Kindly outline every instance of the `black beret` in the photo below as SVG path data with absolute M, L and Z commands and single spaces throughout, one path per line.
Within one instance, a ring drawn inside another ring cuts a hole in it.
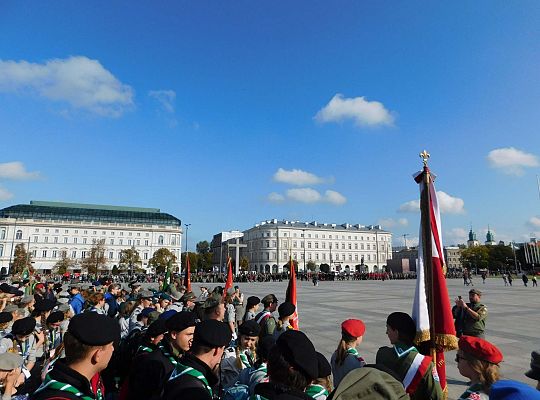
M 152 322 L 148 328 L 145 333 L 147 338 L 154 338 L 167 332 L 166 321 L 165 319 L 157 319 L 156 321 Z
M 387 319 L 387 325 L 393 329 L 404 335 L 411 341 L 415 338 L 416 334 L 416 325 L 414 321 L 408 314 L 401 312 L 394 312 L 389 315 Z
M 10 289 L 10 285 L 5 282 L 4 281 L 1 285 L 0 283 L 0 291 L 5 293 L 9 293 Z
M 195 313 L 188 311 L 181 311 L 183 312 L 178 312 L 169 318 L 165 320 L 166 324 L 167 331 L 181 332 L 189 327 L 196 326 L 197 318 Z
M 120 338 L 120 327 L 117 320 L 94 312 L 87 312 L 76 315 L 72 318 L 68 326 L 68 332 L 81 342 L 84 344 L 91 346 L 102 346 L 112 342 L 118 342 Z
M 319 378 L 325 378 L 331 375 L 332 373 L 330 364 L 326 358 L 322 353 L 318 352 L 315 354 L 317 355 L 318 377 Z
M 63 321 L 65 318 L 64 313 L 61 311 L 54 311 L 56 312 L 52 312 L 47 318 L 45 322 L 49 324 L 56 323 Z
M 276 346 L 280 349 L 282 354 L 286 361 L 300 370 L 310 378 L 315 380 L 318 376 L 317 355 L 314 346 L 307 336 L 303 332 L 295 330 L 288 330 L 280 335 L 276 342 Z
M 267 335 L 260 339 L 257 344 L 257 353 L 258 357 L 264 360 L 266 360 L 269 358 L 270 352 L 276 341 L 274 336 L 270 335 Z
M 251 296 L 247 298 L 246 309 L 249 309 L 256 305 L 258 305 L 260 302 L 260 298 L 256 296 Z
M 239 333 L 239 334 L 247 336 L 255 337 L 259 335 L 261 328 L 259 324 L 254 320 L 249 320 L 243 322 L 238 329 Z
M 278 308 L 278 311 L 279 317 L 284 317 L 293 315 L 296 309 L 296 308 L 293 303 L 287 302 L 283 302 L 285 303 L 280 304 Z
M 13 335 L 17 335 L 26 336 L 31 334 L 34 330 L 36 326 L 36 321 L 34 318 L 30 317 L 25 317 L 14 322 L 11 331 Z
M 43 312 L 50 311 L 56 306 L 56 302 L 50 299 L 41 299 L 36 302 L 34 306 L 34 310 L 38 312 Z
M 223 322 L 215 320 L 206 320 L 196 325 L 193 341 L 194 345 L 200 344 L 198 345 L 208 346 L 213 348 L 226 346 L 230 343 L 232 336 L 231 330 L 227 324 Z
M 12 313 L 10 312 L 0 312 L 0 323 L 4 323 L 12 321 L 13 317 Z

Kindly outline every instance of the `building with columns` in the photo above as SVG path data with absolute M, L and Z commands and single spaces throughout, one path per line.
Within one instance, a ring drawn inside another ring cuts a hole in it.
M 378 225 L 338 224 L 292 221 L 272 219 L 257 224 L 244 232 L 243 242 L 247 247 L 242 249 L 241 254 L 248 258 L 250 271 L 267 272 L 282 272 L 284 267 L 289 261 L 290 257 L 298 262 L 298 271 L 307 271 L 307 265 L 310 261 L 320 270 L 324 272 L 353 272 L 357 271 L 368 272 L 378 272 L 383 271 L 387 264 L 387 260 L 392 258 L 392 234 L 384 230 Z
M 106 269 L 110 270 L 119 263 L 121 250 L 133 247 L 139 252 L 143 268 L 149 272 L 148 261 L 157 249 L 166 248 L 175 254 L 179 264 L 182 239 L 181 220 L 156 208 L 144 208 L 36 201 L 29 204 L 14 205 L 0 210 L 0 268 L 7 272 L 14 255 L 14 249 L 17 244 L 23 244 L 32 256 L 33 268 L 42 273 L 47 273 L 53 270 L 54 265 L 65 255 L 74 260 L 79 261 L 88 255 L 94 241 L 103 240 L 105 245 Z M 74 272 L 81 271 L 76 266 Z

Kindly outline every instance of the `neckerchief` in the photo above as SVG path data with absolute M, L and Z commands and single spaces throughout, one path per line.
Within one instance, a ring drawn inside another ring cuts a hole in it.
M 248 350 L 244 350 L 246 351 L 242 351 L 239 353 L 239 357 L 241 361 L 244 368 L 250 368 L 252 365 L 252 357 L 251 359 L 249 352 L 248 354 Z
M 363 358 L 361 357 L 356 349 L 357 348 L 348 348 L 347 350 L 347 354 L 351 354 L 352 355 L 359 361 L 363 363 L 365 362 Z
M 326 398 L 329 394 L 327 390 L 324 386 L 317 384 L 312 384 L 307 387 L 305 392 L 306 394 L 314 399 L 318 399 L 322 396 L 326 396 Z
M 189 375 L 193 377 L 202 382 L 206 389 L 209 393 L 212 398 L 213 396 L 213 392 L 207 380 L 203 374 L 199 371 L 191 367 L 186 366 L 178 362 L 175 368 L 168 381 L 171 381 L 183 375 Z
M 168 358 L 175 367 L 178 365 L 179 365 L 178 362 L 174 356 L 170 354 L 162 343 L 161 342 L 158 346 L 159 348 L 162 352 L 164 356 Z
M 70 384 L 63 383 L 55 380 L 51 378 L 49 374 L 47 374 L 42 384 L 34 393 L 37 393 L 47 388 L 49 388 L 53 390 L 57 390 L 70 393 L 84 400 L 103 400 L 103 395 L 100 388 L 98 387 L 95 397 L 89 396 L 82 393 Z

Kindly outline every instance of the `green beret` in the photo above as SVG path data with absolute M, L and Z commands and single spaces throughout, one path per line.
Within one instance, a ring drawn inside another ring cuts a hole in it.
M 102 346 L 112 342 L 118 342 L 120 338 L 120 327 L 117 320 L 94 312 L 87 312 L 76 315 L 72 318 L 68 326 L 68 332 L 81 342 L 84 344 L 91 346 Z

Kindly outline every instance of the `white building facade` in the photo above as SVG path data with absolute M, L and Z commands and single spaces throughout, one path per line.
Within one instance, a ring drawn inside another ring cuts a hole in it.
M 33 267 L 40 272 L 45 273 L 51 272 L 56 264 L 64 255 L 78 262 L 87 257 L 94 242 L 102 239 L 105 245 L 106 269 L 110 270 L 119 263 L 121 250 L 134 247 L 139 253 L 143 268 L 150 272 L 148 262 L 154 252 L 160 248 L 167 248 L 176 255 L 179 264 L 182 239 L 181 220 L 158 209 L 53 202 L 31 201 L 29 205 L 24 204 L 11 206 L 0 210 L 0 268 L 7 272 L 13 259 L 16 245 L 23 243 L 32 256 Z
M 248 246 L 242 250 L 243 255 L 249 259 L 249 270 L 260 272 L 282 272 L 284 267 L 289 261 L 290 257 L 298 262 L 298 271 L 307 271 L 310 260 L 314 265 L 316 269 L 325 272 L 383 272 L 388 260 L 392 258 L 392 234 L 382 229 L 379 225 L 341 224 L 331 224 L 314 222 L 286 221 L 279 221 L 274 219 L 259 223 L 244 232 L 243 243 Z

